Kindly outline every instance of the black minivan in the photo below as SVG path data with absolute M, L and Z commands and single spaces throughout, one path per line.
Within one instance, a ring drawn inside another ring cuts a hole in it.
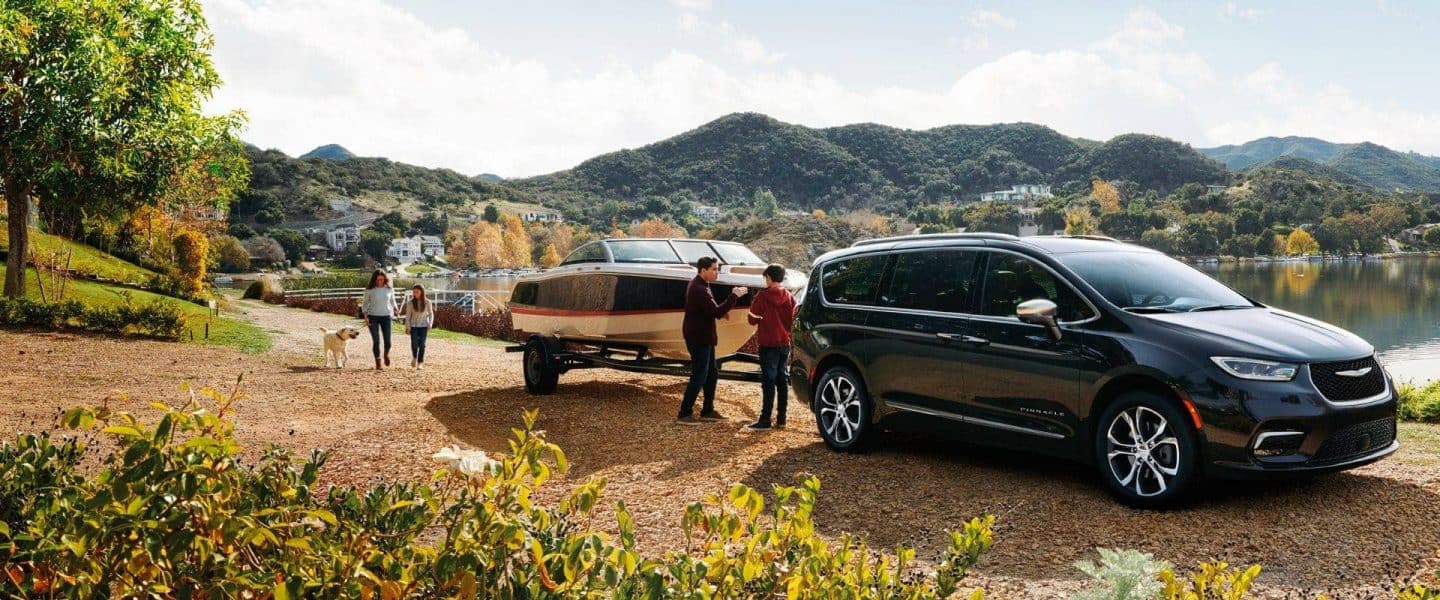
M 1366 341 L 1340 328 L 1262 304 L 1159 252 L 1097 236 L 1018 237 L 1001 234 L 938 234 L 863 241 L 817 258 L 794 326 L 791 386 L 815 413 L 821 436 L 834 450 L 856 449 L 883 428 L 938 427 L 973 441 L 1094 463 L 1119 500 L 1147 507 L 1175 499 L 1202 476 L 1235 477 L 1336 471 L 1371 463 L 1398 450 L 1394 385 Z

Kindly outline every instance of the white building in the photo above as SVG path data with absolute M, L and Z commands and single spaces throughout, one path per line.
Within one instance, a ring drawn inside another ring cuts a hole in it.
M 360 241 L 360 234 L 358 226 L 348 225 L 335 228 L 326 233 L 327 244 L 334 253 L 343 253 L 349 248 L 358 245 Z
M 1228 188 L 1224 185 L 1206 185 L 1206 194 L 1221 194 L 1225 193 Z
M 1014 184 L 1011 189 L 991 192 L 981 194 L 981 201 L 1016 202 L 1028 202 L 1038 199 L 1053 197 L 1051 186 L 1043 184 Z
M 386 256 L 393 258 L 398 262 L 404 264 L 411 263 L 426 257 L 443 257 L 444 251 L 444 241 L 435 236 L 417 235 L 410 237 L 394 238 L 386 252 Z
M 699 219 L 708 223 L 713 223 L 719 220 L 722 215 L 721 210 L 715 206 L 697 204 L 693 206 L 692 213 Z
M 563 217 L 559 212 L 542 210 L 540 211 L 530 211 L 519 214 L 523 222 L 555 223 L 559 223 L 563 222 Z

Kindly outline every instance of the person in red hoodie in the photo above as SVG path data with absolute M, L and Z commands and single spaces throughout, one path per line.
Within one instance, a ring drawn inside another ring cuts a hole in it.
M 781 265 L 771 264 L 764 270 L 763 275 L 766 288 L 757 294 L 750 306 L 748 317 L 749 324 L 757 325 L 757 338 L 761 368 L 762 400 L 761 413 L 756 422 L 747 426 L 747 430 L 762 431 L 771 429 L 772 406 L 775 410 L 774 428 L 784 428 L 786 423 L 787 391 L 788 381 L 786 375 L 791 339 L 791 330 L 796 310 L 795 300 L 781 284 L 785 277 L 785 270 Z
M 695 425 L 702 421 L 719 421 L 725 418 L 713 408 L 718 376 L 718 368 L 715 352 L 718 341 L 716 320 L 725 316 L 740 298 L 750 291 L 743 286 L 735 286 L 724 302 L 717 303 L 710 288 L 710 283 L 718 278 L 720 271 L 717 259 L 708 256 L 699 258 L 696 263 L 698 274 L 687 285 L 682 332 L 690 358 L 691 374 L 676 421 L 683 425 Z M 694 404 L 703 387 L 704 403 L 698 419 L 693 415 Z

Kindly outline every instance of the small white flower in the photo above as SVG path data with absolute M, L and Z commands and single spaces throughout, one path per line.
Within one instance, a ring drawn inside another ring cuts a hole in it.
M 465 450 L 454 446 L 443 448 L 431 456 L 435 461 L 445 464 L 450 470 L 474 481 L 483 481 L 491 472 L 493 466 L 499 463 L 489 457 L 484 451 L 476 450 Z

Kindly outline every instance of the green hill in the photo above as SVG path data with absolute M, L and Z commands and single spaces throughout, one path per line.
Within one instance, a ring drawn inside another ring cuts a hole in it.
M 1333 169 L 1332 173 L 1338 173 L 1371 187 L 1388 190 L 1395 189 L 1418 191 L 1440 191 L 1440 158 L 1413 153 L 1400 153 L 1373 143 L 1335 143 L 1314 138 L 1293 137 L 1265 137 L 1242 144 L 1199 149 L 1202 154 L 1225 163 L 1230 168 L 1239 170 L 1261 168 L 1271 161 L 1281 158 L 1304 159 Z M 1290 165 L 1313 171 L 1313 167 L 1290 162 Z
M 669 206 L 688 199 L 730 207 L 747 205 L 757 188 L 771 189 L 784 209 L 823 210 L 868 208 L 901 213 L 920 203 L 974 201 L 982 193 L 1022 183 L 1087 182 L 1093 176 L 1130 180 L 1165 194 L 1184 183 L 1218 183 L 1229 179 L 1223 166 L 1200 155 L 1187 145 L 1154 136 L 1126 135 L 1102 144 L 1070 138 L 1043 126 L 1025 123 L 986 125 L 955 125 L 920 131 L 868 124 L 816 129 L 785 123 L 758 113 L 729 114 L 686 133 L 642 147 L 607 154 L 586 161 L 571 170 L 506 182 L 550 206 L 570 207 L 598 219 L 593 211 L 609 199 L 642 204 L 657 196 L 667 199 Z
M 1317 178 L 1328 178 L 1340 183 L 1369 189 L 1371 186 L 1357 178 L 1332 166 L 1296 156 L 1287 155 L 1268 159 L 1258 163 L 1254 163 L 1242 170 L 1242 172 L 1253 172 L 1267 169 L 1286 170 L 1303 172 Z
M 307 159 L 314 158 L 330 160 L 343 160 L 357 157 L 345 148 L 337 144 L 327 144 L 316 148 L 300 156 L 301 159 Z
M 130 263 L 93 247 L 58 236 L 31 230 L 29 239 L 30 251 L 45 259 L 58 253 L 62 262 L 68 254 L 70 269 L 83 275 L 113 281 L 137 285 L 145 283 L 158 275 L 153 271 Z M 0 251 L 8 252 L 8 229 L 0 226 Z

